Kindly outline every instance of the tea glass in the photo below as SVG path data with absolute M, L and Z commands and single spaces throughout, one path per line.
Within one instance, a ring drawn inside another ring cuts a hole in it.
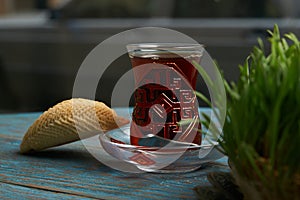
M 146 145 L 148 136 L 154 135 L 168 139 L 185 142 L 189 142 L 197 144 L 201 144 L 201 133 L 197 130 L 202 128 L 199 121 L 197 96 L 194 93 L 198 73 L 192 62 L 199 63 L 203 52 L 203 46 L 199 44 L 165 43 L 142 43 L 140 44 L 128 44 L 127 48 L 133 69 L 135 80 L 136 89 L 134 94 L 135 98 L 135 104 L 132 116 L 131 133 L 131 144 L 136 145 Z M 178 122 L 189 119 L 193 119 L 195 123 L 191 126 L 180 126 Z

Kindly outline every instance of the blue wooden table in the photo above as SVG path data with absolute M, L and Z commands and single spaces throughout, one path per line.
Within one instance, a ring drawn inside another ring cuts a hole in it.
M 223 158 L 196 171 L 182 174 L 158 174 L 152 173 L 136 174 L 126 173 L 109 168 L 90 155 L 80 141 L 70 144 L 50 149 L 30 155 L 23 155 L 19 153 L 19 146 L 23 136 L 29 127 L 38 117 L 42 113 L 25 113 L 23 114 L 4 114 L 0 115 L 0 199 L 107 199 L 197 199 L 197 195 L 193 190 L 194 187 L 199 185 L 206 186 L 210 185 L 206 177 L 207 173 L 214 171 L 228 171 L 227 159 Z M 122 109 L 117 109 L 118 114 L 122 114 Z

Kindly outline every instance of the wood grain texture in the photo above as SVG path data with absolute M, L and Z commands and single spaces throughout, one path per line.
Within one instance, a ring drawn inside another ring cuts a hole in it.
M 2 200 L 17 199 L 54 199 L 77 200 L 88 200 L 92 198 L 87 198 L 85 197 L 67 194 L 62 193 L 58 193 L 50 191 L 37 189 L 28 187 L 24 187 L 19 185 L 0 183 L 0 199 Z
M 19 114 L 0 115 L 0 198 L 16 199 L 31 198 L 35 196 L 44 199 L 58 198 L 67 199 L 82 198 L 115 199 L 196 199 L 197 197 L 193 190 L 194 187 L 200 185 L 209 185 L 206 176 L 207 173 L 213 171 L 228 171 L 226 164 L 226 158 L 222 159 L 218 162 L 221 165 L 212 165 L 194 172 L 183 174 L 156 174 L 152 173 L 138 174 L 134 174 L 126 173 L 114 170 L 102 164 L 91 156 L 85 149 L 79 140 L 78 142 L 47 150 L 31 155 L 21 155 L 19 152 L 19 146 L 22 138 L 27 129 L 41 113 Z M 123 110 L 120 108 L 117 112 L 122 115 Z

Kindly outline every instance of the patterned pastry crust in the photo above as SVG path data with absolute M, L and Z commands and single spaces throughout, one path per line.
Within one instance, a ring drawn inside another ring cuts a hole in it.
M 101 102 L 79 98 L 75 98 L 63 101 L 46 111 L 31 125 L 26 133 L 20 146 L 20 153 L 27 153 L 31 151 L 37 151 L 52 147 L 61 145 L 72 142 L 106 132 L 128 123 L 129 123 L 129 120 L 119 116 L 110 108 Z M 78 134 L 78 133 L 80 133 L 80 138 Z

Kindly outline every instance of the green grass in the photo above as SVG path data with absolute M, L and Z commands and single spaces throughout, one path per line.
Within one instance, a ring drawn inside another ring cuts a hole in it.
M 235 167 L 238 174 L 246 179 L 258 181 L 265 187 L 279 197 L 283 198 L 288 188 L 299 195 L 300 187 L 300 80 L 300 42 L 294 34 L 290 33 L 281 38 L 278 26 L 275 25 L 273 31 L 269 31 L 270 36 L 268 41 L 270 45 L 270 52 L 266 53 L 262 40 L 258 39 L 258 46 L 254 47 L 252 52 L 249 56 L 244 65 L 240 67 L 240 76 L 237 83 L 227 83 L 224 79 L 227 97 L 227 103 L 226 114 L 222 137 L 219 141 L 223 149 Z M 208 124 L 208 119 L 204 118 L 205 124 Z M 201 75 L 206 72 L 199 71 Z M 197 68 L 201 68 L 200 66 L 195 64 Z

